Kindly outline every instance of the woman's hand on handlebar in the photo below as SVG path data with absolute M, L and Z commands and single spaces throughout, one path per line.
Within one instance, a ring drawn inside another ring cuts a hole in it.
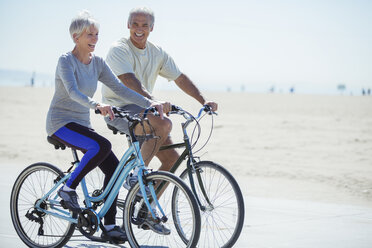
M 161 119 L 165 118 L 163 116 L 163 115 L 165 111 L 164 110 L 164 103 L 156 101 L 153 101 L 150 106 L 151 107 L 157 108 L 156 109 L 158 112 Z
M 172 104 L 170 102 L 166 102 L 160 101 L 158 102 L 161 103 L 163 107 L 163 112 L 166 113 L 167 116 L 169 116 L 169 112 L 172 111 Z
M 106 116 L 108 116 L 112 121 L 115 117 L 114 118 L 114 114 L 110 105 L 102 104 L 101 103 L 97 105 L 96 109 L 98 109 L 99 110 L 101 115 Z

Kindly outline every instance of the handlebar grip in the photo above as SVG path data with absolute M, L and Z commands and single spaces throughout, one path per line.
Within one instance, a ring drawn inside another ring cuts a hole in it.
M 207 105 L 203 105 L 205 113 L 206 112 L 210 112 L 212 108 L 210 107 L 212 106 Z
M 208 105 L 203 105 L 203 110 L 209 114 L 210 115 L 214 115 L 212 114 L 217 115 L 217 112 L 212 111 L 212 107 Z
M 180 111 L 181 109 L 181 108 L 175 105 L 172 105 L 171 107 L 171 111 Z
M 96 108 L 95 110 L 95 114 L 101 114 L 101 111 L 100 110 Z
M 153 113 L 158 116 L 159 116 L 159 114 L 156 108 L 154 107 L 148 107 L 150 108 L 146 108 L 143 115 L 144 120 L 146 118 L 149 111 Z

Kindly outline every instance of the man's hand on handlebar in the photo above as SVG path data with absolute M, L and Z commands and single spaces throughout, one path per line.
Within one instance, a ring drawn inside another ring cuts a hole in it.
M 102 104 L 101 103 L 96 106 L 96 109 L 100 111 L 100 114 L 104 116 L 108 116 L 110 119 L 111 120 L 115 119 L 114 114 L 110 105 Z
M 207 101 L 203 104 L 206 105 L 207 105 L 211 107 L 211 111 L 214 112 L 216 112 L 218 108 L 218 104 L 215 102 L 211 101 Z

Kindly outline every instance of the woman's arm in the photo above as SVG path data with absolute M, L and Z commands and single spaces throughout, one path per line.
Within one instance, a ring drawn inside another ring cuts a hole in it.
M 75 78 L 73 67 L 66 56 L 61 56 L 58 62 L 57 69 L 57 74 L 61 79 L 64 86 L 67 92 L 71 99 L 75 101 L 88 108 L 95 109 L 98 104 L 98 103 L 88 96 L 87 96 L 80 91 L 78 87 L 76 77 Z

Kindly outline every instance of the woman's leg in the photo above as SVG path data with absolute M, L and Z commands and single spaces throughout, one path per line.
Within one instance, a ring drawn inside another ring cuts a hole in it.
M 68 146 L 82 151 L 84 155 L 81 160 L 79 165 L 72 173 L 70 178 L 66 183 L 67 186 L 75 190 L 82 178 L 97 166 L 101 164 L 111 153 L 111 143 L 105 138 L 101 136 L 91 129 L 76 123 L 69 123 L 54 133 L 53 137 L 59 140 Z
M 98 165 L 105 175 L 104 184 L 105 189 L 114 172 L 119 162 L 117 158 L 111 150 L 111 145 L 109 141 L 103 137 L 99 135 L 93 130 L 75 123 L 70 123 L 60 129 L 54 134 L 54 138 L 56 138 L 68 146 L 82 151 L 84 154 L 79 165 L 72 174 L 70 178 L 66 183 L 68 187 L 75 189 L 85 175 L 87 174 Z M 106 214 L 104 224 L 107 225 L 115 224 L 116 206 L 117 195 L 116 198 L 112 205 Z
M 105 189 L 115 170 L 119 162 L 117 158 L 112 151 L 111 152 L 107 157 L 99 166 L 99 167 L 105 175 L 104 184 L 104 189 Z M 115 224 L 115 219 L 117 211 L 116 207 L 117 205 L 117 200 L 118 196 L 116 194 L 116 197 L 108 211 L 105 216 L 104 221 L 104 225 L 110 225 Z

